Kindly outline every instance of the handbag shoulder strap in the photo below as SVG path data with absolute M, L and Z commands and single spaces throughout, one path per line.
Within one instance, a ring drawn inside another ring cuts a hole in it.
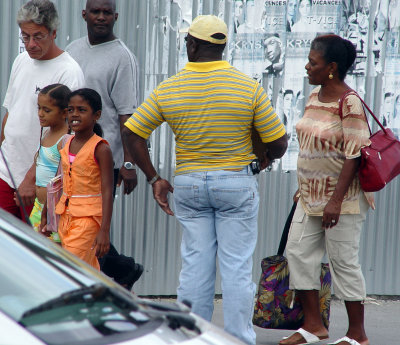
M 62 137 L 61 142 L 61 149 L 63 148 L 68 140 L 72 135 L 68 134 L 66 134 Z M 57 171 L 55 176 L 56 176 L 61 174 L 61 158 L 60 158 Z
M 343 104 L 346 97 L 350 94 L 354 94 L 358 96 L 358 95 L 354 90 L 350 88 L 351 89 L 347 89 L 341 96 L 339 102 L 339 115 L 342 120 L 343 117 Z
M 343 104 L 344 100 L 349 94 L 353 94 L 359 98 L 363 105 L 368 111 L 380 127 L 384 132 L 386 134 L 387 134 L 386 130 L 384 127 L 372 111 L 365 102 L 358 94 L 355 90 L 351 89 L 347 89 L 342 95 L 339 102 L 339 115 L 342 120 L 343 116 Z M 372 133 L 369 124 L 368 119 L 366 118 L 370 134 L 372 135 Z
M 295 201 L 292 206 L 291 210 L 286 221 L 282 234 L 277 255 L 283 255 L 286 245 L 288 237 L 288 235 L 290 227 L 297 204 Z

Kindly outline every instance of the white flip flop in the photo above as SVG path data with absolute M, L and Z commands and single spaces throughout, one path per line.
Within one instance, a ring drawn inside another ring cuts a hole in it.
M 321 341 L 328 338 L 328 337 L 321 338 L 307 331 L 302 328 L 300 328 L 294 333 L 299 333 L 305 340 L 306 342 L 298 344 L 299 345 L 306 345 L 319 343 Z M 285 337 L 282 339 L 286 339 L 289 337 Z M 353 345 L 352 343 L 351 345 Z M 360 345 L 359 343 L 358 345 Z
M 349 343 L 351 345 L 361 345 L 360 343 L 355 340 L 350 338 L 346 336 L 343 336 L 345 337 L 339 339 L 333 343 L 329 343 L 328 345 L 332 345 L 339 344 L 339 343 L 344 341 L 345 342 Z

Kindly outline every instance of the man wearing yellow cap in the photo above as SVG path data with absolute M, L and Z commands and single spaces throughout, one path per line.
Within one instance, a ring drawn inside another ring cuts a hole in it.
M 161 83 L 127 121 L 123 133 L 124 142 L 152 187 L 155 200 L 167 214 L 173 215 L 168 202 L 168 192 L 174 192 L 175 214 L 182 227 L 183 233 L 181 248 L 182 266 L 177 294 L 180 301 L 190 301 L 193 311 L 207 320 L 211 320 L 215 290 L 216 260 L 218 256 L 222 285 L 225 330 L 249 344 L 255 344 L 255 334 L 252 324 L 252 319 L 255 285 L 252 281 L 252 258 L 257 238 L 257 219 L 259 203 L 258 187 L 256 177 L 255 156 L 252 151 L 251 128 L 255 127 L 267 148 L 265 166 L 270 161 L 283 155 L 287 146 L 287 139 L 284 127 L 275 113 L 265 92 L 257 82 L 239 71 L 221 58 L 227 41 L 227 26 L 220 18 L 210 15 L 196 17 L 189 28 L 185 43 L 189 62 L 180 72 Z M 146 140 L 154 129 L 161 125 L 165 120 L 175 133 L 176 147 L 176 165 L 174 187 L 166 180 L 160 177 L 151 162 L 146 144 Z

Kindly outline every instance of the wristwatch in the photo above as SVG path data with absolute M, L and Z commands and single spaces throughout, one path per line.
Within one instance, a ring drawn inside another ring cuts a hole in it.
M 127 170 L 136 170 L 136 168 L 134 164 L 130 162 L 124 162 L 123 165 Z

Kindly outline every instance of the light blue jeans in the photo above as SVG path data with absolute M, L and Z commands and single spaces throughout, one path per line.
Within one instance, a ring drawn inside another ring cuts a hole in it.
M 213 313 L 213 302 L 215 293 L 216 261 L 217 255 L 221 274 L 223 301 L 224 322 L 225 330 L 249 344 L 255 344 L 256 337 L 252 323 L 255 290 L 256 286 L 252 280 L 252 256 L 255 248 L 257 237 L 257 222 L 259 203 L 258 182 L 247 165 L 242 171 L 230 171 L 224 170 L 193 173 L 176 176 L 174 182 L 174 192 L 175 214 L 181 225 L 183 231 L 181 248 L 182 268 L 179 279 L 178 300 L 191 302 L 193 312 L 210 321 Z

